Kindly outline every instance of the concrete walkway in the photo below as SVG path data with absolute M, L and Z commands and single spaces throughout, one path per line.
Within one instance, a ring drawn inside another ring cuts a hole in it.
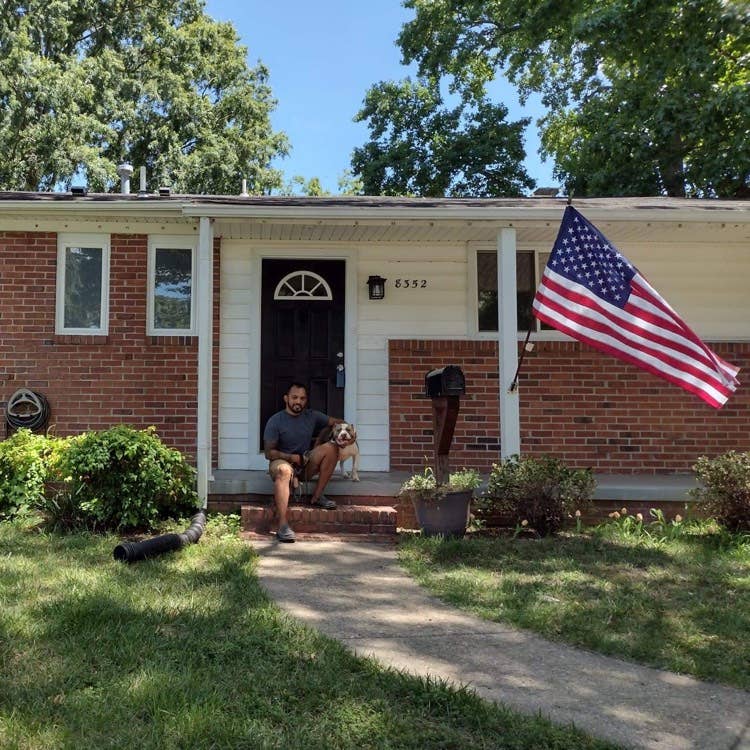
M 426 594 L 398 565 L 394 548 L 387 545 L 322 541 L 281 544 L 273 540 L 252 541 L 260 556 L 259 575 L 262 585 L 284 610 L 362 655 L 373 656 L 386 665 L 421 675 L 429 675 L 472 687 L 482 697 L 530 714 L 540 712 L 558 724 L 574 724 L 589 733 L 628 747 L 661 750 L 750 750 L 750 693 L 630 663 L 550 642 L 505 625 L 483 621 L 457 611 Z

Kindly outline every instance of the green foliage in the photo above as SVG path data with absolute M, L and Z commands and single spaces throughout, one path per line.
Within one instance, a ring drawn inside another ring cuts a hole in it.
M 750 4 L 740 0 L 633 0 L 573 0 L 563 3 L 521 0 L 406 0 L 405 6 L 417 12 L 415 18 L 404 26 L 398 39 L 406 63 L 417 61 L 419 74 L 437 80 L 445 76 L 465 100 L 483 98 L 487 84 L 500 72 L 518 86 L 522 99 L 539 92 L 548 111 L 541 121 L 542 153 L 555 159 L 555 176 L 578 195 L 658 194 L 699 196 L 744 197 L 750 193 L 750 141 L 747 137 L 750 102 Z
M 63 441 L 33 433 L 27 429 L 21 429 L 0 443 L 0 518 L 5 517 L 9 518 L 29 512 L 42 503 L 50 466 L 56 459 L 57 454 Z
M 415 474 L 403 483 L 399 491 L 399 495 L 419 495 L 423 498 L 437 498 L 449 492 L 474 490 L 482 483 L 478 470 L 465 468 L 449 474 L 447 484 L 438 484 L 432 467 L 426 466 L 422 472 Z
M 362 108 L 354 120 L 367 123 L 370 133 L 369 141 L 352 154 L 352 171 L 361 178 L 365 195 L 412 195 L 430 197 L 470 197 L 517 196 L 534 185 L 522 165 L 525 155 L 521 135 L 529 120 L 505 122 L 509 110 L 502 104 L 492 105 L 485 97 L 473 102 L 463 102 L 454 108 L 445 107 L 438 86 L 425 80 L 414 82 L 407 78 L 400 82 L 379 82 L 367 92 Z
M 521 715 L 435 677 L 421 678 L 381 666 L 282 613 L 269 599 L 256 575 L 257 554 L 236 536 L 214 537 L 210 517 L 201 541 L 172 556 L 126 566 L 112 559 L 112 548 L 121 540 L 113 535 L 28 533 L 17 522 L 0 524 L 0 570 L 2 654 L 0 658 L 0 746 L 7 750 L 135 748 L 142 750 L 270 749 L 275 748 L 350 750 L 354 748 L 513 750 L 615 750 L 612 744 L 588 738 L 578 729 L 554 726 L 543 717 Z
M 510 515 L 516 526 L 533 528 L 540 536 L 546 536 L 559 530 L 567 518 L 583 508 L 590 500 L 596 485 L 591 469 L 569 469 L 558 459 L 551 457 L 540 458 L 512 456 L 499 464 L 493 464 L 486 493 L 479 502 L 484 509 L 495 507 Z
M 650 509 L 649 514 L 653 520 L 645 523 L 642 513 L 630 514 L 624 506 L 620 511 L 614 511 L 608 515 L 611 520 L 596 527 L 595 532 L 607 536 L 615 535 L 621 538 L 646 538 L 658 543 L 672 541 L 685 534 L 695 528 L 704 528 L 700 523 L 687 521 L 678 513 L 670 521 L 666 518 L 663 510 L 654 508 Z
M 302 195 L 307 196 L 327 196 L 331 194 L 324 190 L 319 178 L 316 176 L 307 180 L 301 175 L 295 175 L 288 181 L 284 185 L 278 192 L 279 195 L 288 196 Z
M 0 147 L 4 156 L 0 168 L 0 189 L 49 190 L 60 184 L 69 186 L 76 172 L 83 172 L 91 189 L 109 191 L 117 188 L 116 165 L 124 160 L 148 169 L 150 191 L 167 183 L 176 192 L 236 194 L 244 176 L 252 192 L 263 193 L 281 185 L 280 173 L 270 166 L 272 159 L 288 151 L 286 136 L 271 131 L 270 114 L 275 106 L 268 83 L 268 71 L 261 63 L 251 69 L 246 62 L 246 49 L 239 45 L 237 32 L 230 23 L 216 21 L 205 15 L 203 0 L 157 0 L 146 3 L 106 3 L 93 0 L 26 0 L 7 5 L 0 15 L 0 102 Z
M 157 436 L 153 427 L 141 431 L 121 425 L 104 431 L 87 433 L 70 439 L 57 467 L 58 491 L 48 498 L 44 509 L 62 526 L 84 526 L 96 529 L 128 529 L 151 526 L 158 518 L 189 513 L 197 506 L 197 498 L 194 488 L 194 470 L 179 452 L 164 445 Z
M 661 542 L 649 536 L 620 533 L 618 524 L 609 523 L 581 534 L 566 532 L 532 541 L 504 535 L 458 539 L 448 543 L 418 535 L 404 535 L 398 549 L 401 561 L 430 591 L 449 603 L 488 620 L 505 622 L 554 640 L 715 682 L 723 682 L 747 691 L 750 687 L 750 638 L 750 534 L 734 536 L 711 521 L 682 521 L 683 532 Z
M 750 452 L 740 452 L 731 451 L 712 459 L 705 456 L 699 458 L 693 468 L 700 485 L 689 494 L 698 502 L 698 507 L 706 514 L 714 518 L 730 532 L 750 531 Z

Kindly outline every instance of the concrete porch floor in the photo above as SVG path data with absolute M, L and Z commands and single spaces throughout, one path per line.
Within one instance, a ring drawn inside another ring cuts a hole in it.
M 649 474 L 618 474 L 596 473 L 597 487 L 593 500 L 626 501 L 638 501 L 685 502 L 689 500 L 688 491 L 697 486 L 692 474 L 655 475 Z M 360 472 L 360 482 L 353 482 L 335 473 L 326 490 L 326 494 L 331 496 L 394 497 L 402 484 L 412 473 L 404 471 L 387 472 Z M 215 470 L 209 485 L 209 495 L 271 494 L 271 479 L 265 471 L 235 470 Z

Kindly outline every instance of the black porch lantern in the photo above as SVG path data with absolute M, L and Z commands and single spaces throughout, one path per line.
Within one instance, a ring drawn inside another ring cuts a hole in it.
M 385 294 L 385 287 L 386 279 L 377 275 L 370 275 L 367 282 L 370 300 L 380 300 L 384 298 Z

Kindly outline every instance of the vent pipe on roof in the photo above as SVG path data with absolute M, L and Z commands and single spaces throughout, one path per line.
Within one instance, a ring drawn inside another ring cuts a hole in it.
M 117 174 L 119 175 L 121 182 L 121 194 L 130 194 L 130 178 L 135 170 L 132 165 L 128 163 L 120 163 L 117 168 Z
M 140 182 L 138 196 L 147 196 L 146 173 L 146 167 L 141 165 L 140 170 Z
M 248 197 L 247 186 L 247 181 L 246 179 L 242 179 L 242 181 L 241 186 L 242 184 L 241 190 L 240 197 Z

